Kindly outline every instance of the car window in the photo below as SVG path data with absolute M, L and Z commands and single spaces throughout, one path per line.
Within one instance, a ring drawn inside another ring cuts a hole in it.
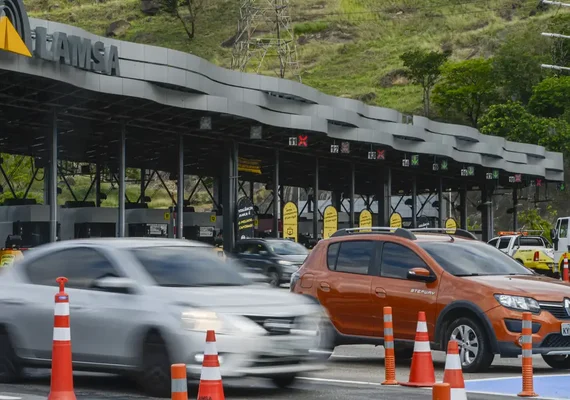
M 286 240 L 267 240 L 268 245 L 275 254 L 280 255 L 308 255 L 308 251 L 305 247 L 298 243 L 292 241 Z
M 62 276 L 68 279 L 66 287 L 78 289 L 91 289 L 96 280 L 105 277 L 121 277 L 120 272 L 116 270 L 106 257 L 97 250 L 92 248 L 84 247 L 76 247 L 51 253 L 29 263 L 25 264 L 25 270 L 31 282 L 38 285 L 57 286 L 56 278 Z
M 381 275 L 383 277 L 407 279 L 408 271 L 413 268 L 424 268 L 429 269 L 424 261 L 410 249 L 401 245 L 393 243 L 384 243 L 382 252 Z
M 501 249 L 509 248 L 508 247 L 511 240 L 510 236 L 509 238 L 502 238 L 500 239 L 498 248 Z
M 208 251 L 191 247 L 179 247 L 157 246 L 149 248 L 138 248 L 130 250 L 158 286 L 171 287 L 233 286 L 242 286 L 252 283 L 241 275 L 245 270 L 240 262 L 230 258 L 221 258 Z
M 241 244 L 241 253 L 246 255 L 259 254 L 260 250 L 260 246 L 258 243 L 254 242 L 249 242 L 251 243 L 245 243 Z
M 373 258 L 375 246 L 375 242 L 371 241 L 347 241 L 341 243 L 334 268 L 335 271 L 356 274 L 367 275 Z M 331 265 L 329 268 L 333 269 Z
M 499 239 L 497 238 L 495 239 L 494 239 L 490 241 L 489 242 L 488 244 L 494 247 L 497 247 L 497 243 Z
M 456 276 L 515 275 L 533 275 L 533 273 L 511 257 L 497 249 L 492 248 L 484 243 L 473 241 L 456 241 L 454 242 L 424 242 L 418 243 L 444 270 Z
M 340 247 L 340 243 L 334 243 L 330 245 L 329 244 L 327 251 L 327 264 L 329 269 L 334 270 L 335 268 L 336 263 L 338 254 L 338 251 Z
M 544 243 L 541 238 L 537 238 L 521 237 L 520 240 L 520 245 L 523 246 L 543 247 Z
M 568 219 L 563 219 L 560 225 L 559 238 L 567 238 L 568 232 Z

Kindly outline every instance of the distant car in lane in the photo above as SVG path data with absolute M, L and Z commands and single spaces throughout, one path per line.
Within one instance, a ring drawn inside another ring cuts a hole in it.
M 221 360 L 221 372 L 223 377 L 257 376 L 271 378 L 277 386 L 291 385 L 298 374 L 323 368 L 310 351 L 315 347 L 317 328 L 323 314 L 319 305 L 299 296 L 253 284 L 240 273 L 238 261 L 226 261 L 212 252 L 209 246 L 187 240 L 138 238 L 134 239 L 92 239 L 64 241 L 36 247 L 23 259 L 0 271 L 0 382 L 10 382 L 18 379 L 23 367 L 50 367 L 53 331 L 54 296 L 57 291 L 55 279 L 60 275 L 69 278 L 66 290 L 70 297 L 72 342 L 74 369 L 134 375 L 142 387 L 152 396 L 170 397 L 170 364 L 186 363 L 189 379 L 199 378 L 207 328 L 218 332 L 217 345 Z

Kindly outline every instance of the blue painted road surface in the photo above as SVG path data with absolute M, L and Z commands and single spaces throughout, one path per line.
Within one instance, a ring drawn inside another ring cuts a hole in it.
M 516 396 L 522 389 L 522 377 L 516 377 L 514 378 L 496 378 L 465 381 L 466 391 L 471 392 L 486 393 L 499 395 Z M 534 390 L 539 396 L 539 398 L 552 399 L 570 399 L 570 374 L 558 375 L 534 376 Z

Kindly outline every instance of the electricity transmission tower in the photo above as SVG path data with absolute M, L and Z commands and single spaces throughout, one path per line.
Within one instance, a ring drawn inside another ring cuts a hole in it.
M 561 7 L 570 7 L 570 4 L 557 1 L 545 0 L 541 0 L 539 4 L 553 5 Z M 555 70 L 562 71 L 570 71 L 570 68 L 562 66 L 546 64 L 541 64 L 542 68 Z M 551 37 L 559 39 L 570 39 L 570 36 L 560 34 L 556 33 L 551 33 L 543 32 L 541 36 Z
M 289 77 L 301 81 L 294 34 L 289 13 L 289 0 L 239 0 L 240 5 L 238 25 L 233 47 L 231 68 L 244 71 L 252 66 L 257 74 L 265 70 L 272 70 L 281 78 Z

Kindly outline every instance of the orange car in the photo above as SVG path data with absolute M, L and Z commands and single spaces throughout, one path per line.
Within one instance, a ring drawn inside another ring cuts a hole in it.
M 418 311 L 425 311 L 432 349 L 445 351 L 449 339 L 459 341 L 461 361 L 465 372 L 485 371 L 491 364 L 496 354 L 508 359 L 521 355 L 522 312 L 532 312 L 533 326 L 533 352 L 541 355 L 547 364 L 556 369 L 570 369 L 570 284 L 536 274 L 496 248 L 477 240 L 467 231 L 458 230 L 452 235 L 436 229 L 407 229 L 373 228 L 371 233 L 360 233 L 358 229 L 340 230 L 329 239 L 319 241 L 301 268 L 291 277 L 291 291 L 311 298 L 323 305 L 329 320 L 322 323 L 320 352 L 327 359 L 337 345 L 356 344 L 383 344 L 383 306 L 392 306 L 393 312 L 396 359 L 412 358 Z

